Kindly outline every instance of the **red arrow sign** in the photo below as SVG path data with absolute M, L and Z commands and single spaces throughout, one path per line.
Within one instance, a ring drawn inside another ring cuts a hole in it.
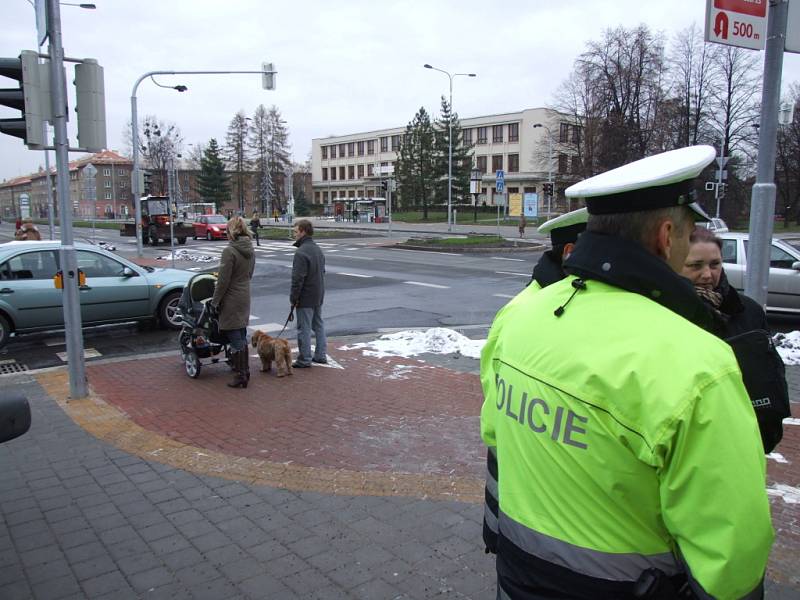
M 719 12 L 716 16 L 715 20 L 714 33 L 723 39 L 728 39 L 728 32 L 729 20 L 727 14 L 723 12 Z

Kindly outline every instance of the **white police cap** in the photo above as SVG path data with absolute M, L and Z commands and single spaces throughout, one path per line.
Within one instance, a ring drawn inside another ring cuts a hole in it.
M 573 243 L 577 240 L 577 236 L 585 230 L 588 217 L 588 212 L 586 208 L 580 208 L 549 220 L 542 224 L 537 230 L 540 234 L 550 234 L 552 245 L 558 245 L 568 243 Z
M 700 220 L 709 220 L 708 216 L 695 201 L 694 180 L 716 157 L 716 151 L 712 146 L 699 145 L 666 152 L 639 160 L 576 183 L 565 190 L 567 198 L 581 198 L 585 200 L 589 214 L 612 214 L 656 209 L 684 205 L 692 209 Z

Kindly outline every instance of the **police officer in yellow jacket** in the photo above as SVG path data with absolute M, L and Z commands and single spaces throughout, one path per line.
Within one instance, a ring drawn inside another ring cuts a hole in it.
M 570 255 L 580 234 L 585 231 L 588 214 L 586 208 L 581 208 L 548 220 L 537 228 L 538 233 L 550 235 L 551 249 L 544 252 L 535 266 L 528 286 L 516 297 L 521 298 L 562 279 L 566 276 L 562 266 L 565 259 Z M 494 446 L 489 446 L 487 450 L 487 466 L 483 531 L 483 538 L 487 552 L 496 553 L 498 513 L 497 482 L 499 475 Z M 491 336 L 486 342 L 490 347 L 495 341 Z
M 762 598 L 764 573 L 773 537 L 765 484 L 765 463 L 756 420 L 730 346 L 702 329 L 710 318 L 687 280 L 677 275 L 686 256 L 694 219 L 706 217 L 693 201 L 693 180 L 716 156 L 712 146 L 696 146 L 653 156 L 580 182 L 567 190 L 568 196 L 585 199 L 589 214 L 588 226 L 564 265 L 569 277 L 533 293 L 521 294 L 498 313 L 481 360 L 481 378 L 485 399 L 481 415 L 481 435 L 488 446 L 495 447 L 500 468 L 497 554 L 498 598 L 570 598 L 590 600 L 648 598 Z

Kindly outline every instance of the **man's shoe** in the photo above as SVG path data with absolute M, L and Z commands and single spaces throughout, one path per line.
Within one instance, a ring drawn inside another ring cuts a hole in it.
M 327 358 L 320 359 L 314 358 L 312 360 L 313 363 L 322 364 L 328 364 Z
M 298 361 L 296 361 L 292 363 L 292 367 L 295 368 L 310 368 L 311 364 L 302 363 Z

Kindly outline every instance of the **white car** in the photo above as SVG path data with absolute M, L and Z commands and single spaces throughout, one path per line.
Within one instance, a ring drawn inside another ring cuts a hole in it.
M 725 233 L 729 232 L 729 228 L 723 220 L 719 218 L 711 218 L 710 221 L 698 223 L 698 225 L 705 228 L 710 230 L 715 233 Z
M 800 314 L 800 250 L 786 241 L 773 237 L 770 249 L 770 271 L 768 283 L 767 311 L 777 313 Z M 744 278 L 747 262 L 747 249 L 749 238 L 747 233 L 726 232 L 722 233 L 715 232 L 722 242 L 722 250 L 723 266 L 731 285 L 739 291 L 744 290 Z

